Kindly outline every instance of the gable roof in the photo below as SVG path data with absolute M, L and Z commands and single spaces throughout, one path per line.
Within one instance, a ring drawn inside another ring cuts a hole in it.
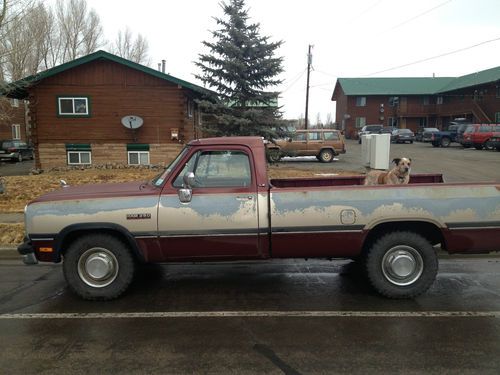
M 500 67 L 497 67 L 459 77 L 426 77 L 372 78 L 338 78 L 332 97 L 333 100 L 341 88 L 346 96 L 362 95 L 431 95 L 483 84 L 500 80 Z
M 62 64 L 36 74 L 24 78 L 15 82 L 9 83 L 3 91 L 10 97 L 19 98 L 24 98 L 28 95 L 26 88 L 42 80 L 58 74 L 70 69 L 98 60 L 108 60 L 128 67 L 156 77 L 181 86 L 200 94 L 205 95 L 213 94 L 212 91 L 197 85 L 175 77 L 115 55 L 105 51 L 101 50 Z

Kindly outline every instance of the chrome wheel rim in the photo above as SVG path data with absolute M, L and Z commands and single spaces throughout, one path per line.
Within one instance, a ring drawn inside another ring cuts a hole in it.
M 388 250 L 385 254 L 382 260 L 382 271 L 385 278 L 391 283 L 398 286 L 404 286 L 411 285 L 419 279 L 423 272 L 423 260 L 419 252 L 415 248 L 405 245 L 398 245 Z
M 328 161 L 332 160 L 333 156 L 331 153 L 327 152 L 323 152 L 321 155 L 322 160 L 324 161 Z
M 119 269 L 118 261 L 113 253 L 105 248 L 96 247 L 85 251 L 79 259 L 78 264 L 78 272 L 79 276 L 84 283 L 92 287 L 101 288 L 108 286 L 116 279 Z

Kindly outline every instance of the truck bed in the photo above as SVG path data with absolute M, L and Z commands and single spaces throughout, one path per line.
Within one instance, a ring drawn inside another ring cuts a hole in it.
M 309 187 L 339 186 L 360 185 L 364 185 L 365 175 L 353 175 L 351 176 L 337 176 L 325 178 L 326 177 L 314 178 L 293 178 L 271 179 L 271 185 L 276 188 Z M 444 181 L 442 174 L 412 174 L 410 177 L 410 184 L 420 184 L 443 183 Z

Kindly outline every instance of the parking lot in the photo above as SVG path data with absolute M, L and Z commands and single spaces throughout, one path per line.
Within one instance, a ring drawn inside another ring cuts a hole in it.
M 428 143 L 416 142 L 412 144 L 391 144 L 390 153 L 390 159 L 404 157 L 412 158 L 412 173 L 442 173 L 446 182 L 500 181 L 500 152 L 496 151 L 477 150 L 473 148 L 466 149 L 453 142 L 449 148 L 433 147 Z M 364 173 L 367 169 L 362 165 L 361 147 L 356 140 L 346 140 L 347 154 L 340 154 L 333 163 L 318 163 L 315 158 L 303 158 L 299 161 L 293 158 L 288 158 L 280 164 L 299 168 L 308 169 L 312 166 L 324 173 L 337 169 Z
M 248 262 L 196 264 L 169 264 L 142 268 L 129 291 L 119 299 L 111 302 L 89 302 L 78 299 L 67 289 L 60 265 L 23 266 L 18 258 L 0 257 L 0 339 L 4 343 L 0 363 L 3 373 L 49 374 L 60 373 L 88 374 L 96 373 L 289 374 L 421 374 L 463 373 L 499 374 L 500 368 L 500 258 L 491 255 L 472 257 L 442 256 L 437 280 L 428 292 L 414 300 L 389 300 L 376 295 L 349 260 L 277 260 L 259 263 Z M 414 173 L 442 173 L 447 182 L 500 181 L 500 153 L 455 147 L 444 149 L 421 143 L 391 145 L 391 157 L 412 157 Z M 322 164 L 316 161 L 287 159 L 280 164 L 327 173 L 344 170 L 362 173 L 360 146 L 355 141 L 347 140 L 348 152 L 333 163 Z M 0 166 L 0 176 L 7 169 L 25 173 L 30 170 L 25 163 Z

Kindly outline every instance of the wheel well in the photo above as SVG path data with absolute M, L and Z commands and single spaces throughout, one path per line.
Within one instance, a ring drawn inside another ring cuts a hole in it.
M 62 236 L 56 243 L 56 248 L 58 252 L 58 256 L 63 255 L 68 247 L 78 238 L 82 236 L 94 234 L 107 234 L 112 236 L 122 241 L 129 246 L 133 256 L 135 260 L 139 261 L 143 261 L 143 258 L 135 241 L 132 236 L 128 236 L 120 230 L 112 228 L 102 228 L 98 229 L 94 228 L 82 228 L 69 231 L 66 233 L 61 232 Z
M 443 250 L 445 247 L 445 240 L 439 227 L 432 223 L 420 221 L 407 221 L 397 222 L 393 222 L 381 223 L 370 230 L 363 244 L 363 252 L 367 251 L 372 243 L 384 235 L 390 232 L 401 231 L 413 232 L 419 234 L 427 240 L 434 246 L 440 243 Z
M 327 150 L 332 151 L 335 157 L 337 154 L 336 150 L 332 147 L 324 147 L 320 149 L 318 156 L 320 155 L 322 151 Z

